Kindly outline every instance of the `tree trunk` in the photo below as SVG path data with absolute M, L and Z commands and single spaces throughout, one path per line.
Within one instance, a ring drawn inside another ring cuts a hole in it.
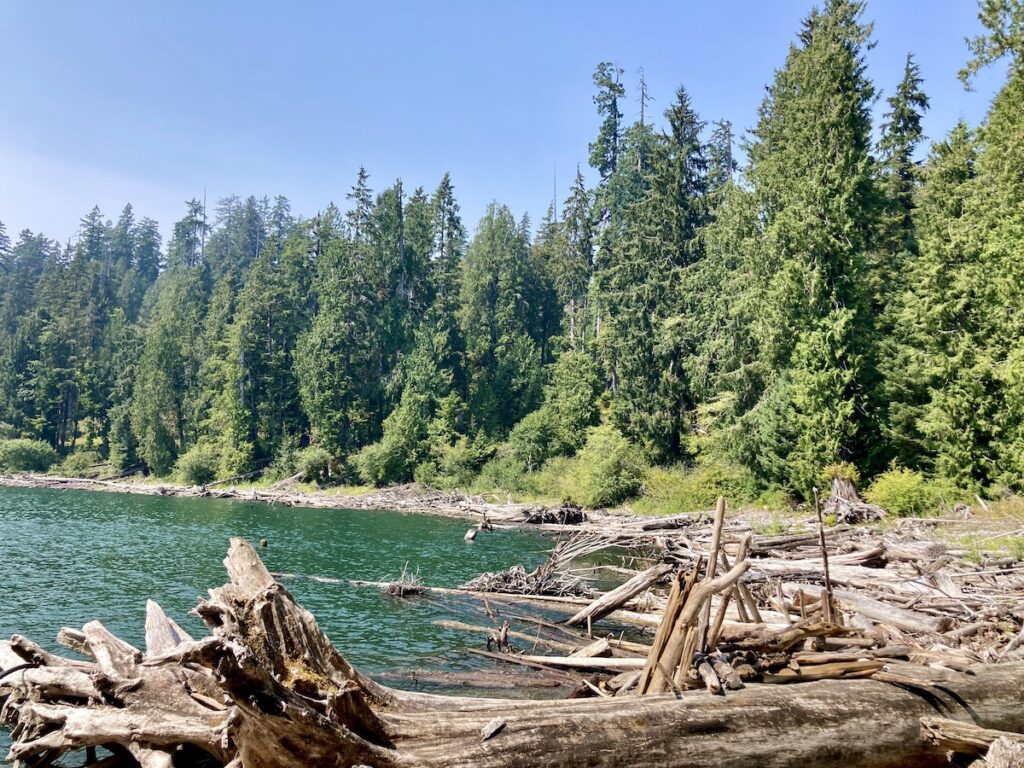
M 682 694 L 539 702 L 448 697 L 390 690 L 362 676 L 340 655 L 307 612 L 270 575 L 250 545 L 234 538 L 225 564 L 231 580 L 196 608 L 214 634 L 198 641 L 190 639 L 153 604 L 148 609 L 146 654 L 119 640 L 95 622 L 61 636 L 94 658 L 92 664 L 60 659 L 21 637 L 0 645 L 0 693 L 14 741 L 9 757 L 30 766 L 48 764 L 67 749 L 100 746 L 129 749 L 140 765 L 169 765 L 169 755 L 181 744 L 234 768 L 292 768 L 296 766 L 503 766 L 750 766 L 885 766 L 946 764 L 943 750 L 921 736 L 920 717 L 937 714 L 1008 732 L 1024 730 L 1024 664 L 978 666 L 971 675 L 949 672 L 941 685 L 893 684 L 872 680 L 833 680 L 786 686 L 753 686 L 715 698 L 700 690 Z

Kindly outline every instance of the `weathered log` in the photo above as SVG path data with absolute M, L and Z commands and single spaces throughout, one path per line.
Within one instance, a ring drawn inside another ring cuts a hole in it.
M 927 740 L 946 750 L 969 755 L 983 754 L 995 740 L 1002 738 L 1024 746 L 1024 734 L 985 728 L 969 722 L 940 717 L 923 717 L 921 721 L 922 736 Z
M 952 619 L 945 617 L 936 617 L 891 605 L 859 593 L 847 590 L 834 590 L 834 599 L 845 609 L 860 613 L 873 620 L 910 632 L 939 634 L 949 630 L 952 624 Z M 825 591 L 814 587 L 799 587 L 813 598 L 820 599 Z M 787 594 L 795 594 L 798 588 L 787 584 L 785 590 Z
M 832 491 L 830 497 L 825 504 L 825 509 L 827 513 L 835 517 L 838 522 L 845 523 L 871 522 L 881 520 L 885 517 L 885 510 L 879 506 L 867 503 L 861 500 L 853 484 L 848 480 L 840 478 L 834 478 L 832 482 Z
M 132 675 L 120 685 L 95 663 L 92 678 L 111 701 L 51 699 L 21 671 L 0 679 L 0 698 L 7 698 L 7 717 L 14 726 L 11 759 L 49 759 L 72 747 L 136 745 L 135 759 L 156 762 L 182 745 L 201 750 L 219 764 L 239 768 L 293 768 L 297 766 L 474 766 L 478 768 L 555 765 L 612 766 L 641 763 L 651 766 L 715 765 L 810 766 L 842 764 L 852 766 L 944 765 L 944 750 L 920 737 L 919 718 L 936 713 L 999 730 L 1020 731 L 1024 725 L 1019 693 L 1024 682 L 1024 664 L 980 665 L 969 676 L 948 671 L 941 686 L 892 685 L 874 680 L 819 681 L 795 686 L 752 686 L 714 698 L 700 690 L 674 695 L 541 702 L 450 697 L 390 690 L 362 676 L 335 650 L 313 620 L 269 574 L 248 544 L 234 539 L 227 562 L 231 583 L 213 591 L 197 610 L 214 635 L 138 661 L 132 651 L 110 642 L 95 625 L 85 633 L 93 650 L 111 655 L 109 667 L 119 676 Z M 42 658 L 9 643 L 0 658 L 11 660 L 11 653 L 38 667 L 68 668 L 67 659 Z M 485 727 L 497 718 L 506 724 L 484 741 Z M 728 575 L 717 580 L 725 589 Z
M 709 556 L 705 583 L 712 581 L 716 575 L 717 571 L 722 532 L 726 509 L 726 500 L 724 496 L 720 496 L 717 501 Z M 702 652 L 706 650 L 709 628 L 711 605 L 711 600 L 707 599 L 701 608 L 699 618 L 696 635 L 694 642 L 696 649 Z M 738 557 L 738 562 L 743 559 Z
M 637 691 L 642 694 L 647 692 L 650 682 L 658 667 L 659 662 L 668 642 L 679 613 L 698 574 L 700 560 L 691 572 L 684 585 L 682 572 L 678 572 L 673 576 L 672 584 L 664 613 L 648 655 L 648 661 L 637 683 Z M 667 677 L 672 673 L 668 671 L 662 673 L 662 677 Z
M 658 564 L 638 574 L 618 587 L 604 594 L 586 607 L 575 614 L 565 622 L 569 625 L 576 625 L 591 621 L 597 621 L 624 605 L 630 600 L 662 579 L 672 571 L 672 566 L 667 564 Z
M 1001 736 L 992 743 L 982 762 L 984 768 L 1024 768 L 1024 744 L 1009 739 Z M 971 765 L 976 765 L 980 761 L 976 761 Z

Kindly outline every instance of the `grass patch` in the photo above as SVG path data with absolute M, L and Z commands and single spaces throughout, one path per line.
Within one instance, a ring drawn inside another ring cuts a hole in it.
M 790 522 L 786 520 L 784 515 L 778 511 L 772 511 L 769 519 L 754 520 L 751 525 L 751 529 L 755 534 L 763 536 L 778 536 L 787 533 L 790 529 Z
M 953 539 L 953 547 L 964 550 L 964 559 L 978 564 L 987 558 L 999 559 L 1009 557 L 1017 561 L 1024 561 L 1024 537 L 1018 534 L 1012 534 L 992 536 L 983 536 L 976 534 L 966 534 Z

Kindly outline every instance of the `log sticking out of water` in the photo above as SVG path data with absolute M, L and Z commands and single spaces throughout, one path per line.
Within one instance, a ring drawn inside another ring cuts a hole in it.
M 953 672 L 941 687 L 928 690 L 870 680 L 824 681 L 795 686 L 750 687 L 713 698 L 702 692 L 660 696 L 540 702 L 444 697 L 390 690 L 359 674 L 332 646 L 315 621 L 269 573 L 248 543 L 234 538 L 226 562 L 230 583 L 215 590 L 195 609 L 213 634 L 195 641 L 178 636 L 172 626 L 156 627 L 163 613 L 151 608 L 153 644 L 141 653 L 94 622 L 66 635 L 93 657 L 88 664 L 58 657 L 21 638 L 0 644 L 0 695 L 7 723 L 13 727 L 10 758 L 28 766 L 50 765 L 68 750 L 103 746 L 146 768 L 198 762 L 198 755 L 230 768 L 292 768 L 296 766 L 524 766 L 579 764 L 581 754 L 592 767 L 642 763 L 653 766 L 724 765 L 812 766 L 829 763 L 853 766 L 940 765 L 945 761 L 942 748 L 922 738 L 918 720 L 940 708 L 949 716 L 965 720 L 972 712 L 982 727 L 1010 731 L 1024 730 L 1020 693 L 1024 680 L 1024 664 L 979 666 L 969 676 Z M 697 590 L 715 591 L 734 583 L 742 564 Z

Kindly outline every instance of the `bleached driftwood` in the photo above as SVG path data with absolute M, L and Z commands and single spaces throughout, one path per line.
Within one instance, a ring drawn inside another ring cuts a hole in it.
M 969 675 L 951 672 L 941 687 L 893 685 L 873 680 L 829 680 L 794 686 L 752 686 L 712 698 L 702 691 L 673 695 L 538 702 L 448 697 L 390 690 L 361 675 L 337 651 L 312 618 L 268 572 L 248 543 L 234 538 L 225 564 L 231 580 L 199 604 L 197 611 L 213 634 L 191 641 L 152 605 L 145 654 L 113 636 L 96 622 L 63 636 L 93 656 L 90 663 L 61 659 L 21 637 L 0 645 L 0 698 L 5 699 L 4 717 L 13 728 L 10 758 L 28 766 L 49 764 L 68 749 L 96 746 L 111 748 L 130 765 L 163 766 L 188 763 L 190 753 L 233 768 L 292 768 L 296 766 L 436 766 L 645 765 L 880 766 L 944 764 L 943 750 L 920 735 L 919 718 L 938 712 L 965 720 L 970 712 L 981 727 L 1010 731 L 1024 729 L 1020 692 L 1024 682 L 1024 664 L 980 665 Z M 735 582 L 740 565 L 714 582 L 696 587 L 711 593 Z

